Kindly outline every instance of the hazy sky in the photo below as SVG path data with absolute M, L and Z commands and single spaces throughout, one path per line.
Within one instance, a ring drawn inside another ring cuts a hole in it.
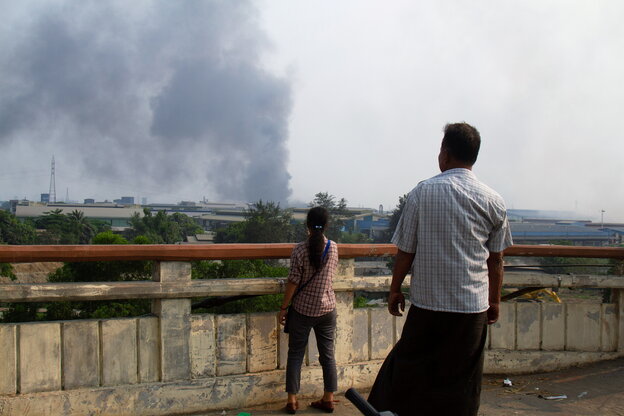
M 292 0 L 155 2 L 151 1 L 20 1 L 0 0 L 0 200 L 21 196 L 34 199 L 48 190 L 50 158 L 55 154 L 57 199 L 64 199 L 68 187 L 70 199 L 113 199 L 124 195 L 145 196 L 151 201 L 272 199 L 306 204 L 320 190 L 348 199 L 349 205 L 391 208 L 420 181 L 437 173 L 437 156 L 444 123 L 458 121 L 473 123 L 482 133 L 482 150 L 474 170 L 478 177 L 501 193 L 510 208 L 575 211 L 598 220 L 603 208 L 605 221 L 624 221 L 624 141 L 619 127 L 624 111 L 624 3 L 617 1 L 438 1 Z

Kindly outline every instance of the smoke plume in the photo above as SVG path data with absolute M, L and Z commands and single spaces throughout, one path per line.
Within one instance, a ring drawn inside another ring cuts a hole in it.
M 270 46 L 258 23 L 257 11 L 249 1 L 94 1 L 49 1 L 3 2 L 0 35 L 0 144 L 3 148 L 16 143 L 27 144 L 35 152 L 45 144 L 55 149 L 56 155 L 69 154 L 85 177 L 103 177 L 131 184 L 135 187 L 160 188 L 162 193 L 181 188 L 193 189 L 195 197 L 207 195 L 212 199 L 247 201 L 265 200 L 286 201 L 290 194 L 286 144 L 288 119 L 291 109 L 291 94 L 289 82 L 265 71 L 260 64 L 261 55 Z

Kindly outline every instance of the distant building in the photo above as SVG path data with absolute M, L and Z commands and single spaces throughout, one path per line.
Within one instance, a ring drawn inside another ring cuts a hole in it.
M 583 225 L 547 224 L 510 222 L 510 225 L 514 244 L 551 244 L 563 241 L 571 242 L 573 245 L 594 246 L 603 246 L 616 243 L 616 239 L 613 233 L 608 232 Z
M 117 199 L 113 201 L 114 203 L 126 205 L 134 205 L 134 197 L 128 196 L 123 196 L 119 199 Z
M 364 213 L 356 215 L 347 221 L 346 227 L 347 231 L 365 234 L 370 238 L 373 239 L 377 237 L 382 237 L 385 231 L 389 230 L 390 220 L 389 215 L 376 212 L 372 212 L 368 213 Z
M 95 204 L 95 200 L 91 198 L 86 198 L 88 199 L 84 199 L 84 204 Z
M 49 203 L 50 199 L 50 194 L 48 193 L 42 193 L 40 197 L 40 201 L 43 203 Z
M 109 224 L 113 230 L 122 230 L 129 227 L 129 221 L 132 216 L 136 214 L 142 216 L 143 212 L 141 208 L 108 203 L 88 204 L 72 204 L 58 203 L 46 204 L 28 201 L 15 201 L 14 209 L 13 213 L 20 219 L 34 218 L 42 216 L 47 212 L 58 209 L 64 214 L 76 211 L 82 212 L 86 218 L 98 219 Z

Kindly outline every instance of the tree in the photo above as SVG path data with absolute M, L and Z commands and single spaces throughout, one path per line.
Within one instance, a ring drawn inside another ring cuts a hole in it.
M 0 210 L 0 243 L 4 243 L 14 245 L 22 245 L 35 244 L 37 241 L 36 231 L 31 225 L 20 222 L 14 215 L 7 211 Z
M 149 208 L 144 208 L 142 217 L 137 213 L 132 216 L 129 221 L 132 228 L 125 233 L 131 239 L 141 235 L 146 237 L 151 243 L 158 244 L 170 244 L 185 241 L 187 235 L 198 233 L 202 230 L 191 218 L 183 214 L 178 213 L 168 216 L 165 211 L 159 211 L 154 215 Z
M 72 232 L 77 236 L 79 244 L 89 244 L 96 233 L 96 229 L 94 225 L 89 221 L 85 217 L 83 211 L 75 210 L 68 214 L 67 214 Z
M 31 225 L 20 222 L 14 215 L 7 211 L 0 210 L 0 244 L 23 245 L 36 243 L 37 238 L 35 229 Z M 7 263 L 0 263 L 0 276 L 6 276 L 13 280 L 16 278 L 11 264 Z
M 390 242 L 398 225 L 398 223 L 402 214 L 407 200 L 408 194 L 403 194 L 405 195 L 399 197 L 399 202 L 396 207 L 393 211 L 389 221 L 389 227 L 384 234 L 384 238 L 385 242 Z
M 202 233 L 203 229 L 196 223 L 194 219 L 185 214 L 179 213 L 175 213 L 169 216 L 169 218 L 172 221 L 178 224 L 182 238 L 180 241 L 186 240 L 186 237 L 195 234 Z
M 215 238 L 215 243 L 276 243 L 292 241 L 292 235 L 293 235 L 291 223 L 292 215 L 290 211 L 281 209 L 279 203 L 271 202 L 264 203 L 260 200 L 253 204 L 244 212 L 245 220 L 239 223 L 231 224 L 225 228 L 217 231 Z
M 372 241 L 367 235 L 363 233 L 351 232 L 343 232 L 341 236 L 341 242 L 347 244 L 365 244 L 372 243 Z
M 325 232 L 326 237 L 337 242 L 342 242 L 342 232 L 345 228 L 345 222 L 354 215 L 347 209 L 347 203 L 346 199 L 342 198 L 336 202 L 336 197 L 326 192 L 320 192 L 315 195 L 314 200 L 309 203 L 309 207 L 321 206 L 327 209 L 330 214 L 330 222 Z
M 271 202 L 264 203 L 260 200 L 252 205 L 249 209 L 245 211 L 245 225 L 243 228 L 243 242 L 248 243 L 271 243 L 288 242 L 291 238 L 291 220 L 292 216 L 290 212 L 280 208 L 279 203 Z
M 224 228 L 217 230 L 216 234 L 214 238 L 214 242 L 218 244 L 229 243 L 239 243 L 243 241 L 243 237 L 244 229 L 246 225 L 245 222 L 241 222 L 237 223 L 232 223 L 228 225 Z
M 8 277 L 12 280 L 15 280 L 16 278 L 15 274 L 14 274 L 12 265 L 9 263 L 0 263 L 0 276 Z
M 233 260 L 220 262 L 214 261 L 197 261 L 192 264 L 192 279 L 233 278 L 283 277 L 288 277 L 288 267 L 278 265 L 271 265 L 260 259 L 253 260 Z M 278 311 L 284 295 L 278 294 L 257 296 L 249 295 L 222 297 L 210 297 L 193 304 L 193 310 L 219 314 Z
M 49 276 L 49 282 L 77 282 L 128 281 L 147 280 L 151 279 L 152 262 L 146 261 L 103 261 L 101 262 L 83 262 L 67 263 Z M 46 305 L 47 313 L 46 319 L 50 320 L 95 318 L 99 319 L 113 317 L 134 316 L 149 313 L 150 309 L 150 300 L 114 300 L 112 301 L 70 302 L 54 302 Z M 97 234 L 93 239 L 93 244 L 128 244 L 127 240 L 123 237 L 110 231 Z M 146 240 L 139 237 L 133 241 L 134 245 Z
M 57 209 L 45 212 L 43 216 L 35 218 L 32 222 L 37 229 L 42 230 L 39 235 L 39 243 L 46 244 L 90 244 L 93 236 L 100 232 L 110 229 L 109 225 L 103 221 L 86 218 L 82 211 L 77 210 L 64 214 L 62 209 Z

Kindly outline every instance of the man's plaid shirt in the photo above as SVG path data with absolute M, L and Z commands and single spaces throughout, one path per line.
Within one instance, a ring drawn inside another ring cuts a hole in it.
M 291 255 L 290 272 L 287 280 L 298 285 L 303 284 L 312 278 L 312 280 L 302 290 L 298 292 L 292 303 L 292 305 L 296 311 L 304 315 L 314 317 L 321 316 L 332 311 L 336 305 L 336 300 L 332 281 L 338 265 L 338 251 L 337 246 L 333 241 L 331 244 L 324 261 L 316 275 L 314 269 L 310 262 L 308 254 L 308 242 L 304 241 L 295 246 Z M 325 245 L 328 241 L 325 237 Z
M 410 290 L 410 299 L 413 304 L 421 308 L 438 311 L 469 313 L 483 312 L 489 308 L 488 295 L 489 280 L 486 261 L 490 252 L 501 252 L 512 244 L 512 240 L 503 199 L 500 195 L 479 181 L 470 169 L 451 169 L 418 184 L 409 194 L 392 241 L 402 252 L 415 253 Z

